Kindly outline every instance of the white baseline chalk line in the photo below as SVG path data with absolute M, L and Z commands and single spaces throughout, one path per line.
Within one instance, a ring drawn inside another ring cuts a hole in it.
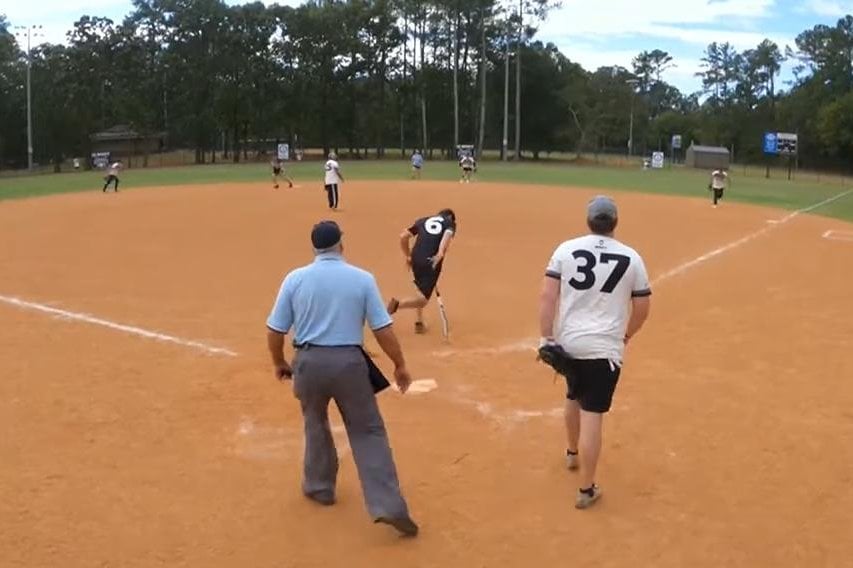
M 686 271 L 710 259 L 741 246 L 789 222 L 801 214 L 806 213 L 826 205 L 853 193 L 853 190 L 847 190 L 810 206 L 795 211 L 790 213 L 775 223 L 762 228 L 741 238 L 720 247 L 684 263 L 660 275 L 652 281 L 652 285 L 654 285 Z
M 114 322 L 82 313 L 64 310 L 45 305 L 16 298 L 0 295 L 0 302 L 26 310 L 44 313 L 65 319 L 82 322 L 99 326 L 137 336 L 162 342 L 170 343 L 202 351 L 209 354 L 236 357 L 237 353 L 229 349 L 212 346 L 198 341 L 184 339 L 166 334 L 137 327 Z
M 810 212 L 853 193 L 853 189 L 840 193 L 814 204 L 790 213 L 773 224 L 768 225 L 754 232 L 683 263 L 665 272 L 657 277 L 650 283 L 654 286 L 665 280 L 683 273 L 704 262 L 741 246 L 789 222 L 801 214 Z M 529 338 L 490 348 L 448 349 L 432 352 L 435 357 L 447 357 L 459 354 L 474 355 L 489 355 L 514 352 L 531 351 L 538 345 L 538 338 Z

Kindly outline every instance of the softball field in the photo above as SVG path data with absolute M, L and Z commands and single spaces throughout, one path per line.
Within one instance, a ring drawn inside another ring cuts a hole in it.
M 375 273 L 385 298 L 411 290 L 397 235 L 416 218 L 450 206 L 458 212 L 459 232 L 446 263 L 441 287 L 452 326 L 452 342 L 443 344 L 435 305 L 428 307 L 430 335 L 415 336 L 411 312 L 398 314 L 396 326 L 417 382 L 412 393 L 379 395 L 404 489 L 422 533 L 411 542 L 369 522 L 338 415 L 335 430 L 342 461 L 338 505 L 322 510 L 303 498 L 299 488 L 302 446 L 300 410 L 288 386 L 275 382 L 266 350 L 265 319 L 284 273 L 311 260 L 310 226 L 327 216 L 324 194 L 317 184 L 273 191 L 268 183 L 151 188 L 106 195 L 99 192 L 0 202 L 0 567 L 309 567 L 313 566 L 524 567 L 708 567 L 853 566 L 853 383 L 851 284 L 853 280 L 853 225 L 811 214 L 727 203 L 715 211 L 706 200 L 616 192 L 621 221 L 617 236 L 643 254 L 654 282 L 650 323 L 631 344 L 606 431 L 599 481 L 606 493 L 598 507 L 584 512 L 574 510 L 575 479 L 565 468 L 561 411 L 566 386 L 535 360 L 538 292 L 546 262 L 557 243 L 584 231 L 584 203 L 600 190 L 481 183 L 360 181 L 343 186 L 340 214 L 347 259 Z

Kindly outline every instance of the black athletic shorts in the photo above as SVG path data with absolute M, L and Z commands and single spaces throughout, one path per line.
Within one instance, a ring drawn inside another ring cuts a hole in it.
M 573 368 L 572 376 L 567 379 L 568 392 L 567 398 L 578 402 L 582 409 L 589 412 L 605 413 L 610 410 L 614 393 L 621 373 L 621 368 L 606 359 L 575 359 L 572 364 Z
M 273 174 L 276 175 L 280 175 L 281 173 L 281 168 L 273 168 Z
M 713 192 L 716 199 L 720 199 L 722 198 L 724 193 L 724 189 L 713 189 Z
M 441 273 L 442 267 L 441 263 L 434 269 L 430 260 L 413 258 L 412 261 L 412 269 L 414 277 L 414 284 L 427 300 L 430 299 L 437 285 Z

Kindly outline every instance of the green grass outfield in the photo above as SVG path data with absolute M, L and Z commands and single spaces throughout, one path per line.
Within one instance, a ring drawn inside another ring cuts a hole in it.
M 590 187 L 610 190 L 679 195 L 707 199 L 708 172 L 680 168 L 644 171 L 640 169 L 595 167 L 567 164 L 505 163 L 485 161 L 475 179 L 490 182 Z M 793 210 L 804 208 L 845 191 L 850 187 L 836 183 L 820 183 L 756 177 L 739 177 L 736 168 L 732 176 L 732 185 L 725 199 Z M 269 166 L 265 164 L 230 164 L 150 169 L 129 169 L 122 174 L 121 190 L 152 186 L 246 182 L 269 182 Z M 0 200 L 81 191 L 99 191 L 103 183 L 100 171 L 0 178 Z M 347 179 L 362 180 L 403 180 L 409 177 L 409 163 L 402 161 L 365 161 L 342 161 L 343 172 Z M 322 184 L 322 164 L 316 160 L 288 165 L 288 171 L 300 184 Z M 817 214 L 853 221 L 853 193 L 813 211 Z M 458 169 L 453 162 L 427 162 L 424 172 L 424 180 L 452 180 L 458 177 Z

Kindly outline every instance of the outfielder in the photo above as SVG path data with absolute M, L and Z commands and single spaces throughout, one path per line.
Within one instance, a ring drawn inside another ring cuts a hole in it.
M 420 150 L 415 150 L 411 158 L 412 174 L 412 179 L 420 179 L 424 162 L 424 158 Z
M 728 175 L 725 169 L 717 169 L 712 172 L 710 181 L 708 187 L 709 191 L 713 191 L 713 207 L 717 207 L 718 202 L 722 199 L 725 190 L 728 184 Z
M 565 415 L 568 445 L 566 458 L 569 470 L 580 468 L 580 486 L 576 498 L 576 507 L 583 510 L 600 499 L 601 491 L 594 481 L 601 447 L 603 415 L 609 411 L 620 374 L 625 345 L 642 327 L 649 313 L 651 291 L 644 262 L 636 251 L 616 240 L 613 235 L 618 221 L 616 205 L 609 197 L 598 196 L 589 202 L 586 221 L 592 234 L 564 242 L 556 249 L 548 265 L 542 291 L 539 314 L 541 336 L 539 357 L 567 378 L 568 390 Z
M 105 193 L 109 187 L 111 183 L 114 183 L 114 190 L 117 194 L 119 190 L 119 175 L 123 166 L 121 160 L 118 160 L 109 166 L 102 191 Z
M 333 211 L 337 211 L 339 204 L 339 184 L 343 183 L 344 179 L 340 171 L 340 167 L 337 161 L 337 156 L 335 152 L 330 152 L 324 167 L 325 173 L 325 189 L 327 193 L 329 209 Z
M 462 171 L 462 176 L 459 183 L 470 183 L 473 172 L 476 172 L 477 166 L 475 158 L 471 155 L 466 154 L 460 159 L 459 164 Z
M 270 163 L 272 170 L 272 179 L 275 189 L 279 189 L 279 185 L 278 181 L 279 177 L 283 177 L 289 184 L 289 188 L 293 188 L 293 180 L 285 173 L 283 165 L 283 161 L 276 156 L 272 159 Z
M 418 219 L 407 229 L 400 234 L 400 245 L 407 264 L 412 271 L 416 288 L 418 292 L 416 296 L 399 300 L 393 297 L 386 308 L 392 316 L 399 309 L 415 309 L 417 314 L 415 329 L 416 334 L 423 334 L 427 331 L 423 319 L 423 309 L 428 303 L 437 286 L 442 269 L 444 259 L 456 232 L 456 214 L 450 209 L 443 209 L 437 215 Z M 414 246 L 410 248 L 410 240 L 416 236 Z

